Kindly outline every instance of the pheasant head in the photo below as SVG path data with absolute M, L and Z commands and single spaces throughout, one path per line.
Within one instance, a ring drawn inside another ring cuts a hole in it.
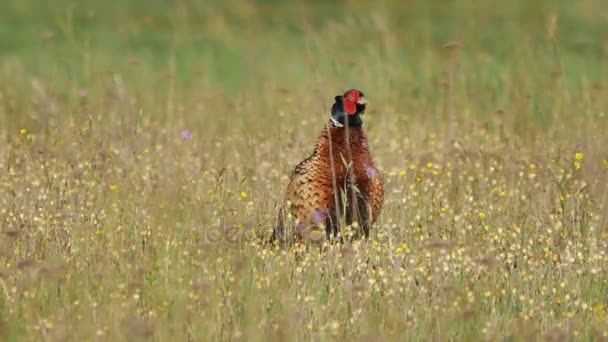
M 346 91 L 343 95 L 339 95 L 335 97 L 335 102 L 332 107 L 331 115 L 331 119 L 334 125 L 340 127 L 344 127 L 348 121 L 348 127 L 362 127 L 363 123 L 361 116 L 365 111 L 367 103 L 368 103 L 362 92 L 356 89 L 351 89 Z

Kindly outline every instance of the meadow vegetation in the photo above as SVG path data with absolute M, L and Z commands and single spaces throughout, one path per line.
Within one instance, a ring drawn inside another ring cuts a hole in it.
M 255 1 L 67 1 L 2 0 L 0 12 L 0 340 L 266 340 L 435 340 L 608 339 L 608 57 L 608 5 L 604 0 L 468 2 L 462 1 L 305 2 Z M 277 248 L 260 243 L 271 232 L 291 169 L 311 152 L 335 95 L 353 86 L 362 90 L 371 104 L 364 119 L 372 153 L 386 181 L 385 207 L 369 241 L 306 250 Z

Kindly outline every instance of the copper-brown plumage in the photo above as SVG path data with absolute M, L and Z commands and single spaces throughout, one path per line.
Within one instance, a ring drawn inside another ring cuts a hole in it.
M 366 102 L 362 93 L 356 90 L 349 90 L 342 96 L 336 97 L 336 103 L 332 109 L 332 118 L 324 127 L 317 141 L 312 155 L 298 164 L 292 174 L 285 195 L 285 201 L 280 210 L 278 222 L 272 239 L 286 241 L 305 239 L 308 233 L 324 226 L 327 239 L 339 236 L 341 228 L 351 225 L 368 237 L 370 225 L 376 222 L 382 208 L 384 192 L 382 178 L 372 159 L 359 115 L 363 114 Z M 347 107 L 349 99 L 356 104 L 356 109 Z M 360 96 L 349 96 L 354 92 Z M 351 224 L 356 221 L 356 225 Z

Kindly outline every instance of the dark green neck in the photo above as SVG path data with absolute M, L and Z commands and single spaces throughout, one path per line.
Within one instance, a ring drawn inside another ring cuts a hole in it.
M 355 128 L 359 128 L 363 126 L 363 122 L 358 111 L 355 115 L 350 115 L 343 110 L 343 106 L 341 101 L 336 101 L 332 107 L 331 115 L 333 120 L 338 123 L 344 126 L 347 126 L 346 120 L 348 120 L 348 127 Z

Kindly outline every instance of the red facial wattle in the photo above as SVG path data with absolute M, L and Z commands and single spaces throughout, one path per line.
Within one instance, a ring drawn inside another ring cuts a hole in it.
M 355 92 L 351 92 L 344 97 L 344 102 L 343 100 L 344 106 L 344 110 L 350 115 L 352 115 L 356 114 L 357 108 L 356 104 L 359 99 L 360 95 L 359 94 Z

